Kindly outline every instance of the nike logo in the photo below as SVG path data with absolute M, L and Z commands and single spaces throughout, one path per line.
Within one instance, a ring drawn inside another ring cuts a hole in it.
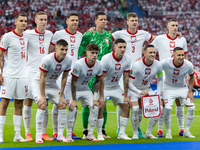
M 65 123 L 61 123 L 61 125 L 65 125 Z
M 180 115 L 182 117 L 185 115 Z
M 73 121 L 69 121 L 69 123 L 73 123 Z
M 167 121 L 171 118 L 167 118 L 169 119 L 164 119 Z
M 54 113 L 54 115 L 59 115 L 55 113 Z
M 94 39 L 90 41 L 92 41 L 92 42 L 96 40 Z
M 43 122 L 38 122 L 38 124 L 41 124 Z
M 23 119 L 26 119 L 24 120 L 31 118 L 29 117 Z
M 155 120 L 155 122 L 158 122 L 158 120 Z
M 194 120 L 189 118 L 188 118 L 188 120 Z

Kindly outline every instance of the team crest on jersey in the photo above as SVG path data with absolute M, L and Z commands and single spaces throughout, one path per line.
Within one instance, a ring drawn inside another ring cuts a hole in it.
M 131 36 L 131 40 L 136 41 L 136 39 L 137 41 L 136 36 Z
M 175 42 L 174 41 L 170 41 L 169 46 L 170 44 L 170 48 L 175 48 Z
M 6 92 L 6 90 L 4 89 L 2 89 L 2 94 L 3 96 Z
M 115 64 L 115 70 L 120 70 L 121 68 L 121 64 Z
M 93 72 L 93 70 L 87 70 L 87 76 L 91 76 Z
M 150 75 L 151 71 L 151 68 L 146 68 L 145 71 L 145 75 Z
M 107 38 L 105 38 L 105 43 L 108 44 L 109 44 L 109 39 Z
M 173 74 L 175 75 L 179 75 L 180 71 L 181 70 L 175 69 L 174 68 Z
M 22 38 L 20 38 L 19 41 L 21 45 L 25 45 L 24 39 Z
M 75 36 L 70 36 L 70 41 L 71 43 L 75 43 Z
M 72 72 L 74 73 L 72 74 L 76 74 L 77 72 L 78 71 L 74 68 Z
M 46 64 L 43 63 L 42 66 L 42 68 L 46 68 Z
M 61 64 L 57 64 L 55 70 L 56 71 L 60 71 L 62 67 L 62 65 Z
M 39 35 L 39 41 L 44 41 L 44 35 Z

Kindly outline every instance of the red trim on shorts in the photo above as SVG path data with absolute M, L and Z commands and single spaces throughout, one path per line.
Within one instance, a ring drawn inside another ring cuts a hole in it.
M 16 35 L 20 37 L 24 36 L 22 35 L 24 34 L 20 35 L 15 32 L 15 30 L 11 31 Z
M 112 40 L 115 41 L 114 37 L 112 35 Z
M 79 77 L 71 73 L 72 76 L 78 79 Z
M 39 68 L 40 70 L 44 72 L 49 72 L 45 70 L 40 67 Z
M 103 75 L 101 74 L 100 76 L 96 75 L 97 78 L 99 78 Z
M 87 57 L 85 57 L 85 62 L 88 67 L 91 68 L 94 66 L 96 61 L 94 63 L 92 66 L 89 66 L 87 62 Z
M 130 72 L 130 70 L 126 70 L 124 71 L 125 73 Z
M 5 51 L 7 50 L 5 49 L 1 47 L 0 46 L 0 50 Z
M 128 27 L 126 31 L 130 34 L 133 35 L 137 34 L 138 30 L 137 29 L 135 33 L 131 33 L 128 29 Z
M 122 60 L 123 56 L 119 59 L 121 60 L 117 60 L 117 59 L 114 54 L 115 51 L 113 51 L 112 54 L 113 58 L 118 62 L 120 62 Z
M 170 37 L 168 33 L 166 35 L 168 39 L 173 40 L 175 40 L 178 36 L 177 34 L 176 37 L 173 39 Z
M 150 40 L 149 38 L 148 42 L 152 42 L 151 41 L 153 37 L 151 34 Z
M 39 31 L 35 28 L 35 32 L 39 34 L 45 34 L 45 30 L 44 33 L 37 32 Z
M 49 43 L 54 46 L 55 46 L 55 44 L 51 42 Z
M 62 61 L 57 60 L 56 56 L 56 52 L 55 51 L 54 56 L 55 60 L 59 63 L 60 63 L 65 59 L 60 60 Z
M 134 79 L 136 78 L 130 75 L 129 76 L 130 78 Z
M 103 73 L 107 73 L 108 72 L 103 70 Z
M 177 68 L 180 68 L 184 63 L 184 59 L 181 65 L 180 66 L 176 66 L 174 62 L 174 58 L 172 61 L 174 66 Z
M 64 71 L 64 72 L 68 72 L 72 69 L 70 67 L 70 69 Z
M 142 60 L 144 64 L 148 67 L 150 67 L 154 62 L 154 60 L 152 64 L 148 65 L 147 65 L 145 61 L 145 57 L 143 57 Z
M 74 34 L 73 34 L 69 32 L 67 28 L 65 30 L 68 34 L 73 35 L 74 35 L 78 32 L 76 30 Z

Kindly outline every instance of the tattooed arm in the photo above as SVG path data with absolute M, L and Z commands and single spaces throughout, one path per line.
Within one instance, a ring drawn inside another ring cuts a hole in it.
M 76 77 L 72 76 L 71 87 L 72 96 L 73 100 L 70 105 L 69 108 L 70 111 L 73 111 L 74 107 L 78 107 L 77 103 L 76 92 L 76 83 L 78 79 Z
M 123 75 L 124 91 L 124 104 L 127 103 L 128 103 L 129 106 L 131 106 L 130 99 L 128 98 L 128 94 L 129 80 L 129 72 L 124 72 Z

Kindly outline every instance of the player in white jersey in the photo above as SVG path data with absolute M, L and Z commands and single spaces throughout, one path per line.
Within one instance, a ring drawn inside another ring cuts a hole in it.
M 102 75 L 102 66 L 100 61 L 96 60 L 98 55 L 99 47 L 95 44 L 89 44 L 86 48 L 87 50 L 86 55 L 87 53 L 87 57 L 81 59 L 75 62 L 73 66 L 72 76 L 70 76 L 65 89 L 65 93 L 66 97 L 70 100 L 69 111 L 67 117 L 67 140 L 72 141 L 71 135 L 76 117 L 75 118 L 75 113 L 77 113 L 77 98 L 80 98 L 81 103 L 82 107 L 88 106 L 89 107 L 91 112 L 89 118 L 89 124 L 87 140 L 94 141 L 98 141 L 93 134 L 93 131 L 95 126 L 97 122 L 98 113 L 99 109 L 99 104 L 97 100 L 97 95 L 99 88 L 99 82 L 100 78 Z M 87 85 L 88 83 L 96 74 L 96 80 L 94 86 L 94 95 Z
M 131 72 L 129 76 L 129 89 L 128 94 L 130 97 L 132 106 L 131 115 L 131 121 L 134 133 L 132 139 L 138 139 L 138 123 L 139 119 L 138 115 L 139 109 L 139 103 L 141 103 L 141 96 L 144 95 L 153 95 L 155 94 L 153 90 L 152 90 L 150 86 L 150 82 L 156 74 L 158 78 L 158 94 L 161 94 L 163 85 L 162 66 L 160 62 L 156 60 L 155 61 L 156 51 L 153 45 L 147 45 L 144 49 L 144 56 L 145 57 L 140 60 L 133 63 L 131 67 Z M 147 138 L 155 139 L 157 137 L 154 137 L 151 133 L 152 130 L 158 120 L 158 117 L 154 118 L 150 118 L 148 127 L 144 137 Z M 162 108 L 161 106 L 161 110 L 162 112 Z
M 100 79 L 100 95 L 99 102 L 101 106 L 98 117 L 97 124 L 97 138 L 100 140 L 104 140 L 102 133 L 103 117 L 103 113 L 105 105 L 105 98 L 110 96 L 112 100 L 114 105 L 115 106 L 119 105 L 122 109 L 122 112 L 120 118 L 120 132 L 118 138 L 119 139 L 132 140 L 125 134 L 125 130 L 129 119 L 129 114 L 131 103 L 130 105 L 130 100 L 127 95 L 128 89 L 129 73 L 130 71 L 131 59 L 126 53 L 125 55 L 126 48 L 126 44 L 125 40 L 121 39 L 117 39 L 115 42 L 114 46 L 114 50 L 113 52 L 103 56 L 101 61 L 103 66 L 103 73 L 101 78 Z M 124 92 L 119 85 L 119 80 L 121 77 L 123 73 L 124 75 Z
M 27 49 L 28 55 L 27 69 L 28 73 L 28 83 L 28 94 L 27 99 L 25 99 L 24 107 L 23 112 L 23 117 L 26 134 L 25 138 L 29 141 L 33 141 L 30 131 L 31 113 L 31 109 L 34 97 L 33 98 L 31 84 L 32 79 L 37 72 L 39 67 L 40 67 L 42 58 L 48 54 L 48 51 L 51 39 L 53 35 L 51 31 L 47 30 L 45 30 L 47 23 L 47 15 L 45 12 L 39 11 L 35 16 L 36 29 L 31 30 L 27 30 L 25 31 L 28 35 L 28 45 Z M 46 131 L 48 120 L 48 107 L 46 107 L 45 116 L 43 126 L 43 132 L 42 136 L 44 140 L 48 141 L 52 141 L 52 137 L 51 139 L 46 133 Z
M 6 111 L 10 100 L 13 96 L 14 98 L 15 109 L 13 117 L 15 135 L 14 140 L 16 142 L 27 142 L 27 141 L 23 139 L 21 135 L 22 113 L 23 99 L 25 99 L 28 93 L 28 89 L 26 71 L 26 59 L 27 47 L 28 37 L 26 33 L 23 33 L 24 29 L 26 29 L 27 25 L 27 18 L 24 14 L 19 14 L 15 19 L 15 21 L 16 29 L 10 32 L 5 34 L 1 42 L 0 49 L 0 62 L 1 64 L 1 59 L 4 54 L 5 62 L 4 67 L 3 74 L 4 75 L 0 74 L 1 96 L 0 113 L 0 143 L 3 143 L 3 130 L 6 118 Z
M 179 47 L 175 47 L 173 51 L 173 58 L 164 59 L 161 63 L 164 71 L 165 72 L 165 76 L 163 90 L 163 95 L 165 106 L 164 117 L 166 129 L 166 138 L 172 138 L 171 131 L 171 113 L 174 100 L 178 98 L 181 104 L 181 106 L 186 106 L 188 111 L 186 115 L 185 132 L 184 130 L 183 137 L 194 138 L 195 138 L 189 131 L 189 129 L 192 123 L 194 116 L 194 110 L 195 110 L 193 93 L 192 91 L 194 80 L 193 73 L 194 75 L 194 68 L 192 64 L 192 63 L 187 60 L 184 60 L 184 52 L 183 48 Z M 188 73 L 190 77 L 189 84 L 189 91 L 185 81 L 185 77 Z
M 49 46 L 49 51 L 51 51 L 54 49 L 55 45 L 55 44 L 59 39 L 63 39 L 67 41 L 69 43 L 68 47 L 68 51 L 67 55 L 72 59 L 72 66 L 78 59 L 78 51 L 82 38 L 82 33 L 81 33 L 78 31 L 77 30 L 79 21 L 78 16 L 78 14 L 74 13 L 70 13 L 67 17 L 66 23 L 68 26 L 66 29 L 55 32 L 51 41 L 50 48 Z M 56 139 L 57 135 L 57 112 L 58 110 L 54 104 L 52 111 L 53 129 L 53 139 L 57 140 Z M 75 139 L 80 139 L 82 138 L 78 137 L 73 133 L 72 134 L 72 138 Z M 61 79 L 60 77 L 57 81 L 57 82 L 60 87 Z M 71 73 L 69 73 L 69 76 L 71 76 Z
M 169 32 L 166 34 L 157 36 L 153 42 L 152 43 L 156 49 L 159 53 L 159 60 L 161 61 L 168 58 L 171 58 L 173 53 L 173 49 L 178 46 L 178 47 L 182 47 L 184 50 L 185 57 L 187 60 L 187 55 L 185 55 L 189 52 L 187 50 L 187 46 L 186 39 L 183 37 L 179 38 L 177 35 L 178 29 L 178 23 L 176 19 L 170 19 L 168 22 L 167 28 Z M 179 100 L 176 100 L 176 106 L 177 104 L 176 110 L 176 114 L 178 119 L 179 125 L 179 136 L 183 136 L 184 128 L 184 107 L 181 106 Z M 161 116 L 159 119 L 158 127 L 158 131 L 157 136 L 160 137 L 164 137 L 163 132 L 163 128 L 164 116 L 162 113 Z M 165 79 L 165 76 L 164 77 Z
M 67 56 L 68 44 L 65 40 L 62 39 L 56 42 L 56 52 L 50 54 L 46 56 L 42 59 L 40 69 L 33 78 L 32 83 L 32 87 L 33 95 L 34 97 L 38 107 L 36 115 L 36 143 L 43 143 L 42 136 L 42 130 L 44 118 L 44 114 L 47 106 L 48 101 L 46 100 L 46 96 L 48 96 L 49 97 L 52 104 L 56 104 L 58 108 L 58 136 L 57 141 L 60 142 L 68 142 L 63 135 L 63 131 L 65 126 L 66 118 L 66 108 L 67 102 L 64 98 L 64 90 L 66 83 L 69 70 L 70 72 L 71 66 L 71 62 L 72 62 L 71 58 Z M 56 82 L 56 81 L 62 72 L 64 72 L 62 76 L 61 86 L 61 90 Z

